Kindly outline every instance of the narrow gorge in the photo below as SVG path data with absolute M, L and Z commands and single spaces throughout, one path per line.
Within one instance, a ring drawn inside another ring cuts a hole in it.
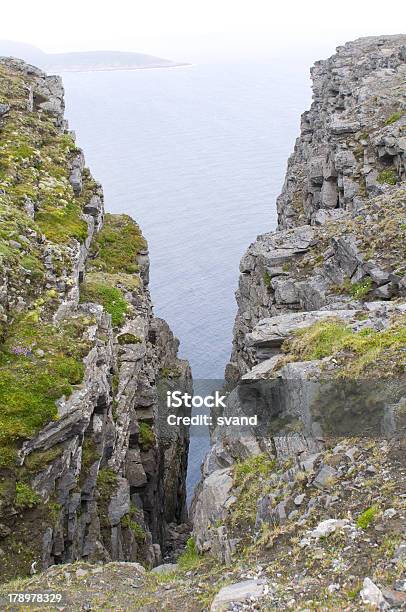
M 93 180 L 63 118 L 63 93 L 60 81 L 16 60 L 1 61 L 0 235 L 2 344 L 1 348 L 0 517 L 0 562 L 3 581 L 28 574 L 34 560 L 43 573 L 13 583 L 13 590 L 47 590 L 66 593 L 65 609 L 168 610 L 329 610 L 406 609 L 406 442 L 406 35 L 363 38 L 338 48 L 336 54 L 312 67 L 313 103 L 304 116 L 278 202 L 278 228 L 257 238 L 241 260 L 232 352 L 226 371 L 227 404 L 224 415 L 258 415 L 258 428 L 215 428 L 190 510 L 191 538 L 185 506 L 185 480 L 189 432 L 164 426 L 166 389 L 193 389 L 189 364 L 176 358 L 178 345 L 165 322 L 153 317 L 148 290 L 148 259 L 146 242 L 130 217 L 104 214 L 101 187 Z

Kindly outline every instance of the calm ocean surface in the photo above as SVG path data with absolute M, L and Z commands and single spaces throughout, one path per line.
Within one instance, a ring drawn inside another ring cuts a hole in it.
M 136 219 L 149 243 L 151 263 L 151 291 L 156 314 L 166 319 L 181 342 L 180 355 L 190 360 L 195 379 L 221 379 L 231 348 L 233 322 L 236 311 L 234 293 L 237 287 L 239 259 L 258 234 L 272 230 L 276 223 L 275 199 L 281 189 L 288 158 L 299 130 L 300 113 L 308 107 L 311 99 L 307 63 L 296 59 L 294 66 L 279 61 L 197 65 L 179 68 L 112 72 L 68 73 L 63 75 L 66 92 L 67 116 L 94 176 L 103 184 L 107 211 L 128 213 Z M 200 461 L 207 447 L 207 440 L 192 438 L 189 489 L 198 478 Z

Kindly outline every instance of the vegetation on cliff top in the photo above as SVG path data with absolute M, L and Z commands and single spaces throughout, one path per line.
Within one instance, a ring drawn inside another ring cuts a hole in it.
M 106 214 L 103 227 L 94 241 L 91 252 L 91 269 L 113 274 L 117 273 L 122 274 L 132 274 L 138 271 L 137 257 L 140 252 L 146 249 L 146 242 L 142 235 L 139 227 L 132 218 L 127 215 L 118 215 Z
M 23 216 L 28 199 L 37 209 L 36 222 L 38 229 L 50 242 L 67 243 L 72 237 L 82 241 L 87 236 L 87 224 L 81 217 L 81 200 L 75 196 L 69 181 L 70 160 L 77 150 L 70 134 L 63 134 L 52 116 L 45 112 L 27 111 L 27 77 L 12 72 L 7 68 L 0 66 L 0 97 L 10 105 L 10 110 L 6 119 L 2 121 L 0 148 L 0 188 L 3 192 L 0 200 L 4 200 Z M 31 224 L 27 214 L 24 222 Z
M 406 316 L 403 316 L 383 330 L 379 331 L 367 326 L 355 333 L 348 324 L 339 319 L 318 322 L 309 327 L 297 331 L 293 339 L 286 341 L 283 346 L 288 361 L 305 361 L 316 360 L 334 356 L 337 367 L 334 371 L 339 376 L 358 378 L 364 376 L 375 375 L 378 367 L 381 376 L 388 376 L 404 372 L 406 368 L 406 357 L 405 353 L 406 339 Z
M 137 273 L 139 269 L 137 258 L 140 252 L 146 248 L 146 243 L 137 224 L 128 215 L 118 215 L 106 214 L 103 227 L 92 243 L 87 275 L 85 281 L 81 286 L 81 301 L 98 302 L 112 318 L 112 324 L 116 327 L 122 325 L 129 310 L 129 304 L 125 296 L 127 291 L 136 291 L 140 285 L 140 278 Z

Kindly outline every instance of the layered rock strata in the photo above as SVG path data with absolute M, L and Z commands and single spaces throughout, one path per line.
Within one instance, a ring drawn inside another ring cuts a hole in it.
M 136 223 L 126 215 L 105 215 L 102 188 L 91 175 L 64 118 L 63 86 L 59 78 L 46 76 L 43 72 L 18 60 L 0 60 L 0 414 L 0 559 L 2 580 L 54 564 L 79 560 L 135 560 L 155 566 L 177 539 L 177 526 L 186 522 L 185 487 L 189 432 L 180 428 L 163 431 L 166 389 L 175 387 L 191 392 L 191 375 L 188 363 L 177 358 L 178 342 L 164 320 L 154 317 L 148 287 L 149 264 L 147 245 Z
M 313 102 L 310 110 L 302 115 L 301 133 L 289 162 L 282 193 L 277 200 L 278 226 L 275 231 L 260 235 L 241 260 L 233 349 L 225 374 L 230 390 L 226 415 L 258 413 L 263 428 L 218 429 L 214 432 L 212 448 L 203 466 L 203 477 L 193 502 L 194 532 L 199 550 L 210 552 L 223 562 L 232 563 L 236 553 L 255 542 L 274 541 L 280 532 L 299 532 L 315 518 L 341 517 L 340 506 L 356 516 L 359 501 L 350 502 L 343 491 L 354 486 L 346 466 L 335 469 L 329 457 L 351 447 L 350 436 L 358 436 L 359 452 L 373 448 L 377 456 L 387 453 L 382 437 L 401 447 L 404 424 L 406 314 L 406 36 L 361 39 L 338 48 L 334 56 L 313 66 Z M 366 502 L 377 507 L 393 502 L 392 491 L 387 501 L 377 487 Z M 404 494 L 404 477 L 399 477 L 394 487 L 401 499 Z M 361 467 L 353 490 L 357 490 L 368 475 Z M 378 388 L 378 380 L 387 381 Z

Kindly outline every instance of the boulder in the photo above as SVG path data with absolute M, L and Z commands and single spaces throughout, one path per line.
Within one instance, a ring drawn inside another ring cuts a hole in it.
M 380 610 L 384 610 L 390 608 L 384 597 L 382 592 L 370 578 L 366 577 L 364 580 L 362 589 L 359 593 L 363 603 L 371 606 Z
M 238 604 L 250 603 L 263 597 L 267 594 L 268 590 L 265 580 L 247 580 L 233 584 L 232 584 L 222 588 L 215 597 L 210 608 L 210 612 L 223 612 L 230 609 L 230 607 L 233 603 Z

